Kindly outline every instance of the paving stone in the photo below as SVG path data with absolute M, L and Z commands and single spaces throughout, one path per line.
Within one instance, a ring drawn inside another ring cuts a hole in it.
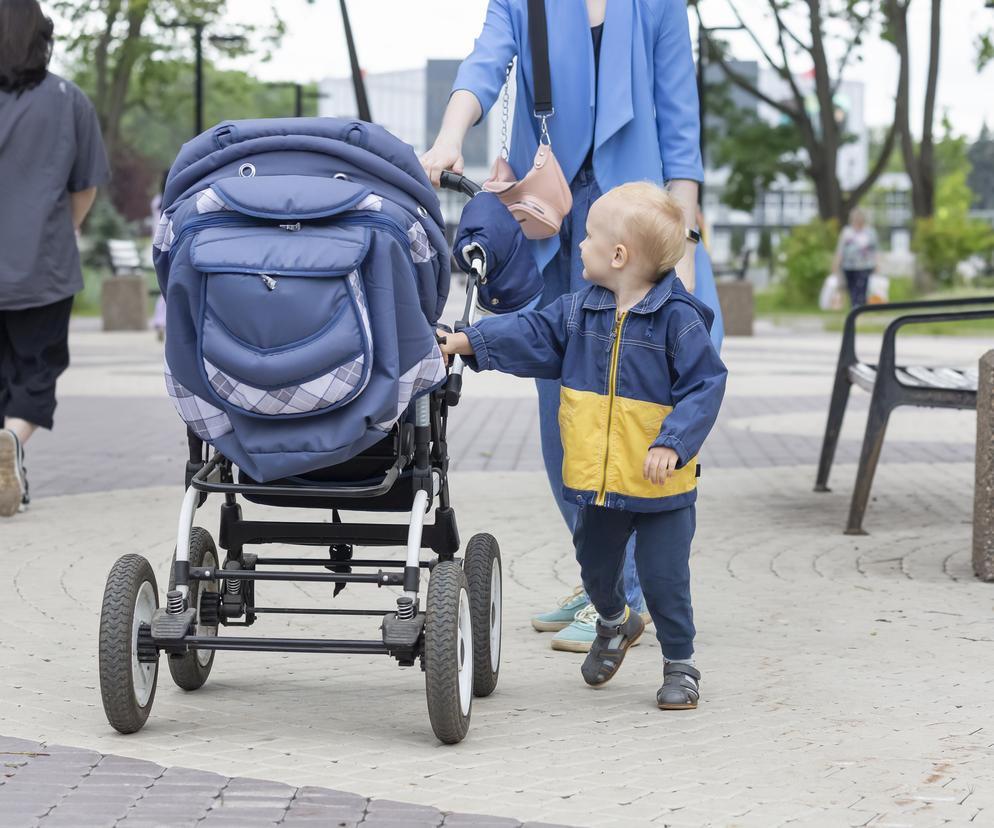
M 840 826 L 876 819 L 984 825 L 994 784 L 991 730 L 976 713 L 987 709 L 994 681 L 983 669 L 990 645 L 991 591 L 969 574 L 974 421 L 970 412 L 896 411 L 891 419 L 867 517 L 867 538 L 841 535 L 867 411 L 867 395 L 853 391 L 827 495 L 811 492 L 838 343 L 837 335 L 773 331 L 760 327 L 752 340 L 730 339 L 722 352 L 731 369 L 726 404 L 701 457 L 703 468 L 692 567 L 704 695 L 700 710 L 671 716 L 653 708 L 661 657 L 652 644 L 631 650 L 623 675 L 596 694 L 577 679 L 580 656 L 553 652 L 529 627 L 530 614 L 551 607 L 578 582 L 571 544 L 544 480 L 532 383 L 498 375 L 473 376 L 449 424 L 453 500 L 463 534 L 494 530 L 504 551 L 504 640 L 501 685 L 492 697 L 475 701 L 472 731 L 463 745 L 442 748 L 431 735 L 419 671 L 400 671 L 387 659 L 223 654 L 205 691 L 186 695 L 164 682 L 146 730 L 125 741 L 103 721 L 95 680 L 93 624 L 66 625 L 63 619 L 98 608 L 106 574 L 116 557 L 138 549 L 148 556 L 163 587 L 172 549 L 186 441 L 161 386 L 161 349 L 150 337 L 73 332 L 74 364 L 60 380 L 60 428 L 31 439 L 33 510 L 2 524 L 0 621 L 5 625 L 0 730 L 36 736 L 28 749 L 61 740 L 81 748 L 30 759 L 0 786 L 0 814 L 14 778 L 51 797 L 65 790 L 44 781 L 99 788 L 92 780 L 116 769 L 102 754 L 126 749 L 141 757 L 124 776 L 147 776 L 144 764 L 215 767 L 240 779 L 264 801 L 303 784 L 346 788 L 372 796 L 374 820 L 421 819 L 419 807 L 590 828 L 641 828 L 652 824 L 733 826 L 737 814 L 760 825 Z M 206 771 L 167 771 L 146 793 L 151 811 L 133 807 L 124 823 L 176 803 L 205 813 L 226 779 Z M 903 343 L 908 361 L 968 365 L 991 346 L 986 338 L 908 337 Z M 366 607 L 371 594 L 353 585 L 330 604 L 327 589 L 265 584 L 271 604 Z M 921 663 L 959 664 L 938 701 L 921 693 Z M 376 637 L 366 618 L 333 618 L 342 638 Z M 288 636 L 327 637 L 330 619 L 302 616 Z M 304 797 L 298 790 L 286 819 L 299 801 L 345 803 L 344 818 L 356 817 L 354 794 Z M 211 498 L 196 518 L 216 534 L 219 498 Z M 283 629 L 283 622 L 262 617 L 258 635 Z M 381 797 L 402 805 L 392 812 L 374 807 Z M 609 765 L 603 755 L 631 756 L 631 762 Z M 259 778 L 281 786 L 277 794 L 259 789 Z M 183 782 L 210 780 L 197 794 Z M 897 804 L 909 791 L 929 798 Z M 951 792 L 975 791 L 960 803 Z M 863 340 L 871 354 L 880 337 Z

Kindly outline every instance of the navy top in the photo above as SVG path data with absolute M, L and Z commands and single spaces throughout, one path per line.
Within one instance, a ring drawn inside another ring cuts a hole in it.
M 599 74 L 601 44 L 603 36 L 604 24 L 602 23 L 598 25 L 591 27 L 591 35 L 593 43 L 594 67 L 594 89 L 597 89 Z M 592 170 L 593 166 L 593 159 L 594 143 L 593 139 L 582 167 L 586 169 Z M 595 92 L 594 100 L 595 116 L 596 117 L 597 97 Z
M 108 164 L 94 107 L 83 93 L 72 83 L 50 72 L 38 86 L 18 94 L 0 90 L 0 273 L 0 310 L 14 310 L 51 304 L 73 295 L 84 287 L 71 213 L 70 194 L 100 185 L 108 178 Z

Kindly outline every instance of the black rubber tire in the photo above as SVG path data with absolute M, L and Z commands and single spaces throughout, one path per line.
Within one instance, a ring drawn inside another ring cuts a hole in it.
M 463 565 L 469 588 L 473 626 L 474 666 L 473 693 L 478 697 L 486 697 L 493 693 L 498 683 L 500 666 L 500 649 L 495 670 L 491 663 L 491 627 L 495 620 L 491 611 L 491 592 L 494 561 L 498 563 L 502 577 L 503 570 L 498 542 L 491 534 L 477 534 L 472 537 L 467 545 Z M 502 602 L 502 588 L 500 598 Z
M 136 697 L 132 671 L 133 643 L 133 626 L 136 602 L 143 583 L 150 582 L 155 598 L 155 606 L 158 607 L 158 592 L 154 573 L 148 561 L 140 555 L 128 554 L 117 560 L 109 572 L 105 587 L 100 620 L 98 654 L 100 688 L 103 705 L 109 723 L 120 733 L 129 734 L 140 730 L 146 722 L 154 701 L 158 672 L 158 660 L 154 666 L 150 696 L 143 707 Z
M 454 561 L 445 561 L 437 564 L 432 571 L 428 585 L 425 630 L 425 651 L 424 658 L 428 712 L 432 728 L 437 738 L 446 745 L 461 742 L 468 731 L 472 712 L 472 693 L 469 694 L 469 710 L 463 715 L 460 701 L 458 667 L 459 660 L 458 645 L 459 606 L 460 594 L 464 591 L 469 602 L 468 584 L 462 568 Z
M 180 656 L 170 655 L 167 659 L 170 674 L 175 684 L 185 691 L 193 691 L 202 687 L 209 677 L 214 661 L 215 651 L 210 651 L 210 657 L 206 665 L 201 665 L 198 659 L 198 651 L 192 648 Z M 208 566 L 218 570 L 218 558 L 215 544 L 209 532 L 201 527 L 193 527 L 191 534 L 189 556 L 189 567 L 203 567 Z M 199 615 L 199 599 L 200 591 L 207 582 L 201 581 L 190 581 L 189 586 L 188 606 L 196 607 Z M 175 552 L 170 567 L 169 590 L 175 589 Z M 213 581 L 217 589 L 218 581 Z

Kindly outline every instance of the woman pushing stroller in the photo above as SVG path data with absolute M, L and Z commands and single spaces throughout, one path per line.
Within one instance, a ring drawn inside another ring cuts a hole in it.
M 572 207 L 557 235 L 530 244 L 545 284 L 542 306 L 585 288 L 579 249 L 589 208 L 603 192 L 627 182 L 667 183 L 687 227 L 696 228 L 698 184 L 704 178 L 699 146 L 700 124 L 686 3 L 667 0 L 546 0 L 548 57 L 555 112 L 545 120 L 546 134 L 535 117 L 535 61 L 530 49 L 531 17 L 539 5 L 527 0 L 490 0 L 483 29 L 471 54 L 463 62 L 434 145 L 420 160 L 435 185 L 444 169 L 462 173 L 462 144 L 467 132 L 496 102 L 512 59 L 516 58 L 516 101 L 508 162 L 520 179 L 530 167 L 540 141 L 547 134 L 571 190 Z M 542 454 L 553 495 L 571 533 L 576 528 L 577 504 L 559 497 L 563 456 L 559 425 L 560 383 L 558 379 L 537 379 Z M 551 643 L 554 649 L 586 652 L 596 635 L 596 614 L 581 589 L 553 610 L 536 615 L 531 622 L 539 631 L 557 631 Z M 715 315 L 709 334 L 716 348 L 720 348 L 723 328 L 710 261 L 701 245 L 693 241 L 674 267 L 685 287 Z M 624 565 L 626 602 L 639 613 L 645 609 L 631 542 Z

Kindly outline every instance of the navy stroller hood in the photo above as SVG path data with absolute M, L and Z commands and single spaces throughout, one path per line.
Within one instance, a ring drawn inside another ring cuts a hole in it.
M 543 289 L 543 281 L 528 243 L 518 222 L 503 203 L 493 193 L 481 192 L 473 197 L 464 209 L 456 236 L 453 253 L 462 270 L 469 272 L 470 264 L 467 249 L 473 245 L 479 246 L 486 255 L 486 277 L 479 282 L 479 304 L 492 313 L 499 314 L 517 311 L 527 306 L 540 295 Z
M 167 305 L 166 374 L 168 391 L 186 425 L 258 482 L 288 477 L 339 464 L 385 438 L 413 400 L 445 381 L 445 367 L 432 330 L 444 306 L 449 284 L 448 255 L 438 201 L 412 149 L 381 128 L 358 121 L 316 118 L 226 122 L 186 143 L 173 166 L 164 192 L 165 209 L 154 241 L 156 273 Z

